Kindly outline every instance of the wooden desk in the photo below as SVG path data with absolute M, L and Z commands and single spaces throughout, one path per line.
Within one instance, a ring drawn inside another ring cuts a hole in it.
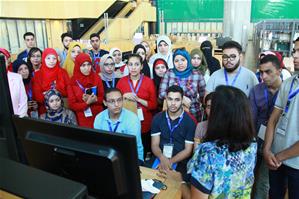
M 23 199 L 17 196 L 4 191 L 0 189 L 0 199 Z
M 167 189 L 165 190 L 161 190 L 160 193 L 153 199 L 181 199 L 181 181 L 179 180 L 179 176 L 177 176 L 178 178 L 169 179 L 165 179 L 160 177 L 156 175 L 158 172 L 159 171 L 148 168 L 144 167 L 140 167 L 141 173 L 141 179 L 157 179 L 166 184 L 167 185 Z

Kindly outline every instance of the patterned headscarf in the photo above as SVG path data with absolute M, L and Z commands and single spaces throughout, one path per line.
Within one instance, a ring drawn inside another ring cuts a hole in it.
M 50 90 L 49 90 L 45 93 L 44 98 L 45 105 L 47 110 L 46 115 L 46 119 L 48 119 L 52 121 L 56 121 L 61 120 L 63 115 L 64 105 L 60 92 L 54 89 Z M 51 107 L 49 105 L 49 101 L 51 96 L 55 96 L 54 95 L 58 96 L 60 98 L 61 102 L 61 107 L 60 107 L 56 110 L 51 109 Z

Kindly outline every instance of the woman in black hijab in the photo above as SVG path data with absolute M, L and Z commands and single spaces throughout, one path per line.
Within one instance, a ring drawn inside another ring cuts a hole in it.
M 204 55 L 206 59 L 208 66 L 209 72 L 210 70 L 210 75 L 213 75 L 211 74 L 221 68 L 220 65 L 220 64 L 219 60 L 212 56 L 212 45 L 210 41 L 207 40 L 203 42 L 202 43 L 200 47 L 200 48 Z

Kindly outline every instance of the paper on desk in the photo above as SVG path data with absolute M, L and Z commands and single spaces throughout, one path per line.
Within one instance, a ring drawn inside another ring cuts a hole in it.
M 161 191 L 153 186 L 154 182 L 152 179 L 142 179 L 141 181 L 142 191 L 144 192 L 148 191 L 146 192 L 150 192 L 154 194 L 157 194 Z

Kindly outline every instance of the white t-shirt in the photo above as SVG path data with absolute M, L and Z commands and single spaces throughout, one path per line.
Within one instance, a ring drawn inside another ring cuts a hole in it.
M 258 80 L 255 74 L 250 70 L 244 67 L 240 66 L 241 68 L 236 69 L 237 71 L 237 72 L 232 74 L 228 73 L 227 72 L 227 76 L 228 82 L 226 82 L 224 68 L 222 68 L 214 72 L 210 77 L 208 81 L 206 86 L 206 90 L 208 93 L 213 92 L 216 88 L 216 87 L 220 85 L 224 85 L 233 86 L 240 89 L 241 90 L 248 96 L 250 91 L 254 86 L 258 84 Z M 238 76 L 238 71 L 239 70 L 241 70 L 239 74 Z

